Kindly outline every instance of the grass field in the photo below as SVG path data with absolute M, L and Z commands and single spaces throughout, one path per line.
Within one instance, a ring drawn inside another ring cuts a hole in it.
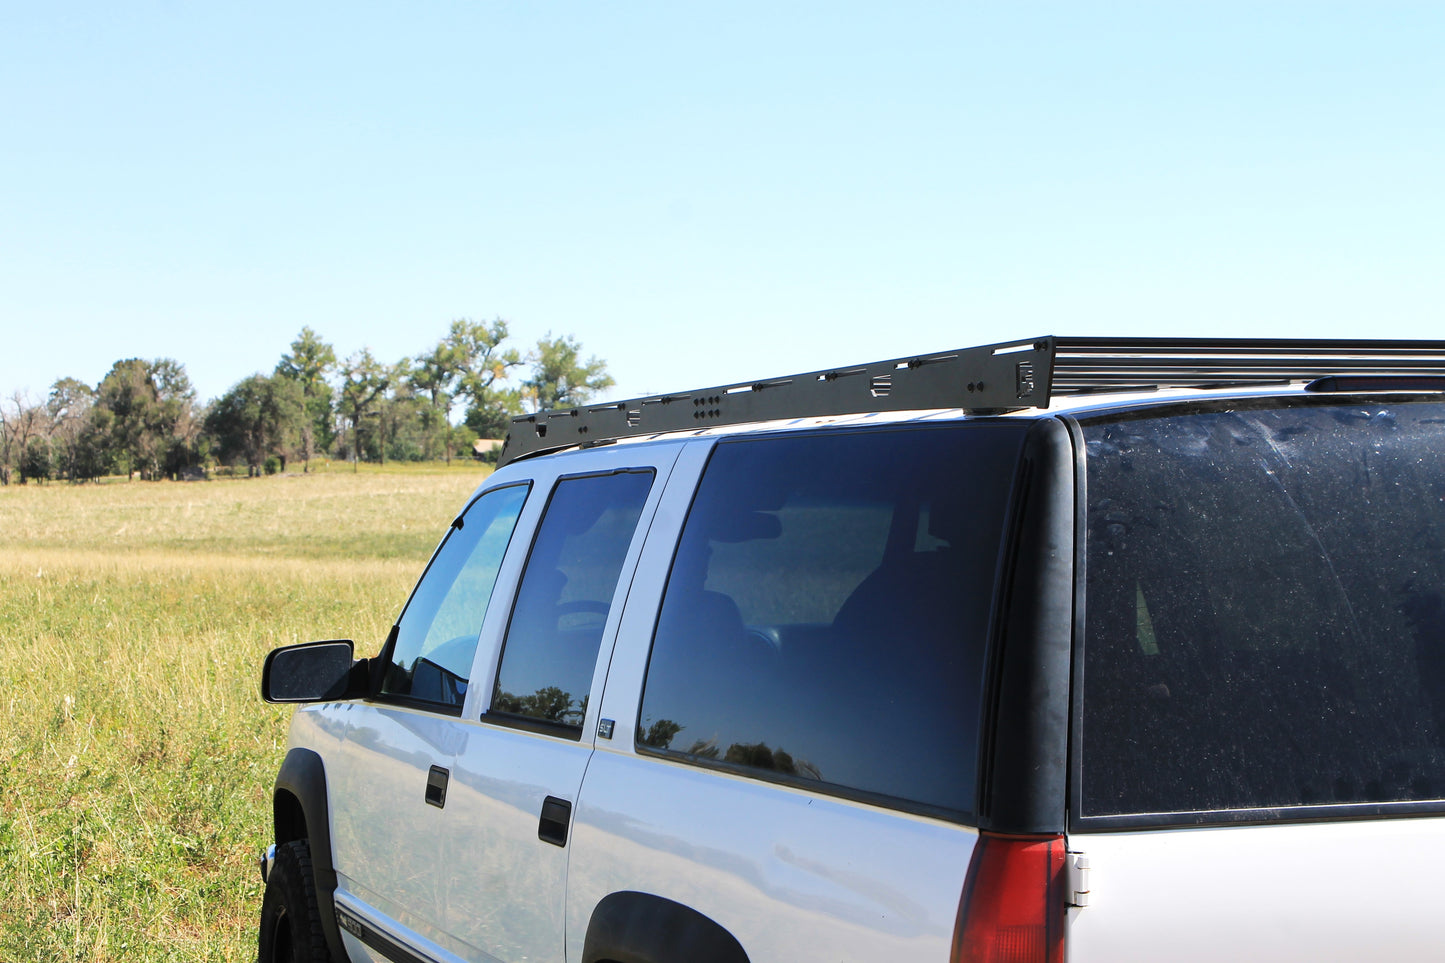
M 257 694 L 261 659 L 274 646 L 318 638 L 354 638 L 360 653 L 374 653 L 438 537 L 485 472 L 470 463 L 207 482 L 0 487 L 0 698 L 6 709 L 0 744 L 0 961 L 129 961 L 252 960 L 261 889 L 254 861 L 270 829 L 269 794 L 284 748 L 289 710 L 262 703 Z

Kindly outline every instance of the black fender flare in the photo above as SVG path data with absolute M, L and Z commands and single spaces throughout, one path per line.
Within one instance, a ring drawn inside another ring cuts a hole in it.
M 310 847 L 320 920 L 329 951 L 334 960 L 347 960 L 335 912 L 334 897 L 337 882 L 330 836 L 330 821 L 325 767 L 321 756 L 311 749 L 294 748 L 289 750 L 278 773 L 273 792 L 274 841 L 277 845 L 297 839 L 307 838 Z
M 659 896 L 639 892 L 626 891 L 609 894 L 596 905 L 588 925 L 582 956 L 583 963 L 748 963 L 748 956 L 736 938 L 714 920 L 687 906 Z

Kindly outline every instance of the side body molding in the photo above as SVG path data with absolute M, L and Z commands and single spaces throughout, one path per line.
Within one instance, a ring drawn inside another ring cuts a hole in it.
M 335 912 L 334 895 L 337 883 L 330 837 L 330 823 L 325 769 L 321 756 L 311 749 L 294 748 L 289 750 L 279 771 L 273 792 L 274 842 L 280 844 L 302 838 L 308 838 L 314 872 L 319 915 L 329 951 L 334 960 L 348 959 L 342 942 Z
M 717 922 L 686 906 L 658 896 L 637 892 L 617 892 L 604 897 L 595 908 L 586 933 L 581 963 L 748 963 L 748 957 L 736 939 Z

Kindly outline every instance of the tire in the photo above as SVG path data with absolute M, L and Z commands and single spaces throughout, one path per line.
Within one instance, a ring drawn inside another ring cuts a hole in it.
M 278 845 L 265 888 L 261 910 L 258 963 L 331 963 L 320 919 L 309 844 L 303 839 Z

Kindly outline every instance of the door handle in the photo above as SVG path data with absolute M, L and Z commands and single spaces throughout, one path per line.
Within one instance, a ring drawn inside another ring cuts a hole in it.
M 548 795 L 543 802 L 538 832 L 539 839 L 560 847 L 566 846 L 571 810 L 571 802 Z
M 440 808 L 444 808 L 449 777 L 449 770 L 433 765 L 429 770 L 425 792 L 425 800 L 427 804 Z

